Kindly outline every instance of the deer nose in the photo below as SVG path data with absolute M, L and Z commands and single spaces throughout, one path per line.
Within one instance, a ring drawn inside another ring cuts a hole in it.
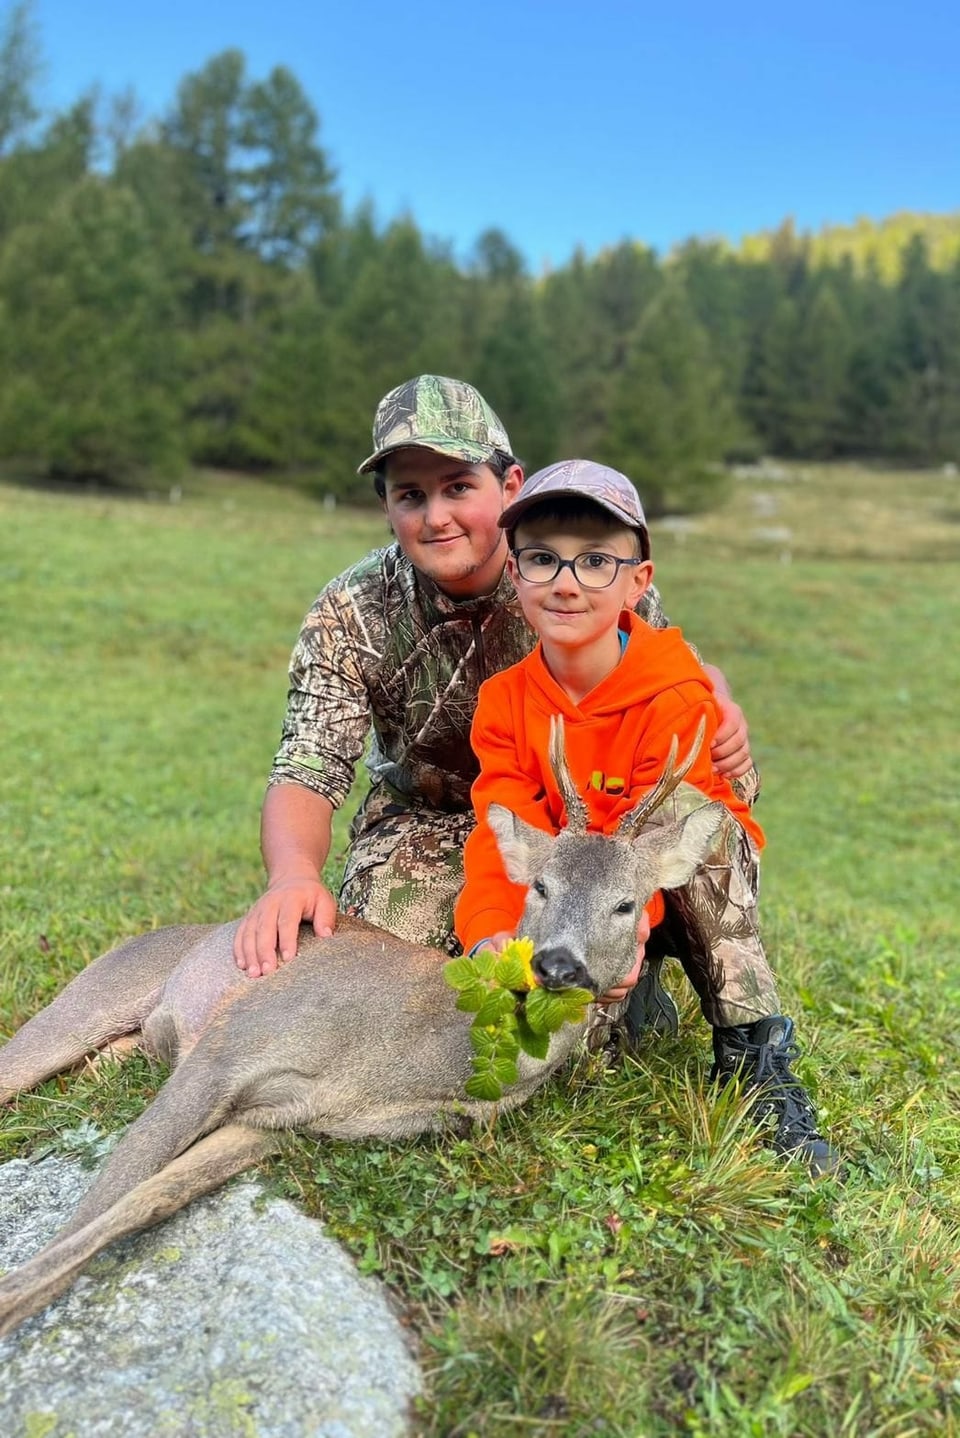
M 543 988 L 550 990 L 557 990 L 580 987 L 596 992 L 596 986 L 585 966 L 565 947 L 543 949 L 535 954 L 532 965 L 534 972 Z

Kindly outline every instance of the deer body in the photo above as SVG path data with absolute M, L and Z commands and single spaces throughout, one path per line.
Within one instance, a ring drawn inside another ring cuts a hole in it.
M 154 1223 L 263 1157 L 275 1145 L 269 1131 L 290 1128 L 341 1138 L 397 1138 L 489 1116 L 523 1102 L 575 1049 L 582 1026 L 567 1025 L 553 1035 L 544 1061 L 520 1055 L 517 1081 L 497 1104 L 466 1098 L 463 1086 L 472 1069 L 471 1016 L 458 1011 L 437 950 L 409 944 L 358 919 L 343 916 L 327 940 L 302 927 L 298 957 L 269 978 L 250 980 L 233 963 L 234 925 L 163 929 L 140 937 L 94 962 L 0 1051 L 0 1101 L 58 1071 L 113 1036 L 141 1029 L 147 1048 L 176 1066 L 155 1100 L 127 1130 L 66 1229 L 22 1268 L 0 1281 L 0 1334 L 10 1330 L 61 1292 L 91 1256 L 117 1238 Z M 713 803 L 648 833 L 609 838 L 570 829 L 555 837 L 530 828 L 503 809 L 489 813 L 510 877 L 530 886 L 520 930 L 534 942 L 534 968 L 546 988 L 589 987 L 598 995 L 616 983 L 634 964 L 637 912 L 656 889 L 685 883 L 706 855 L 726 811 Z

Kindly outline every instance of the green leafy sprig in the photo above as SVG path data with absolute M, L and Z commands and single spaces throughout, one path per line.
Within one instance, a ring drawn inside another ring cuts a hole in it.
M 539 986 L 532 968 L 533 942 L 528 938 L 511 939 L 499 954 L 488 950 L 450 961 L 444 967 L 444 980 L 458 992 L 457 1009 L 475 1014 L 470 1033 L 473 1050 L 473 1072 L 464 1089 L 471 1098 L 495 1101 L 518 1079 L 517 1060 L 521 1051 L 539 1060 L 547 1056 L 550 1035 L 567 1022 L 580 1024 L 594 995 L 581 987 L 552 992 Z

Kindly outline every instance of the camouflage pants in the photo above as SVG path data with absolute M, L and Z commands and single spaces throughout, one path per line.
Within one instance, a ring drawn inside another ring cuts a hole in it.
M 358 915 L 404 939 L 438 948 L 454 957 L 463 951 L 453 931 L 454 903 L 463 884 L 463 846 L 475 822 L 472 811 L 447 812 L 426 807 L 412 808 L 379 784 L 369 792 L 351 827 L 349 853 L 339 895 L 340 909 L 353 909 Z
M 653 931 L 646 949 L 648 959 L 677 957 L 699 998 L 703 1014 L 710 1025 L 723 1027 L 744 1025 L 781 1011 L 777 986 L 760 937 L 757 905 L 759 886 L 759 857 L 744 829 L 728 815 L 711 852 L 686 886 L 664 892 L 665 920 Z M 663 825 L 696 807 L 699 801 L 693 791 L 684 789 L 672 796 L 650 821 L 651 825 Z
M 742 828 L 731 817 L 724 825 L 711 854 L 686 887 L 664 893 L 667 917 L 652 933 L 646 952 L 651 958 L 673 956 L 680 961 L 699 998 L 705 1019 L 713 1025 L 734 1027 L 780 1011 L 777 988 L 759 936 L 757 913 L 758 858 Z M 472 812 L 448 812 L 407 806 L 382 785 L 372 788 L 351 829 L 351 847 L 340 892 L 340 905 L 410 941 L 432 945 L 453 956 L 462 952 L 453 931 L 453 907 L 463 881 L 462 848 L 474 822 Z M 695 791 L 683 789 L 671 797 L 650 823 L 664 824 L 704 802 Z

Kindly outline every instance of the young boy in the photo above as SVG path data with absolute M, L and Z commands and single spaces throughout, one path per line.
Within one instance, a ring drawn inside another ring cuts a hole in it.
M 738 1072 L 745 1086 L 758 1088 L 757 1113 L 777 1119 L 772 1145 L 783 1154 L 803 1158 L 814 1173 L 833 1169 L 837 1159 L 818 1132 L 814 1107 L 789 1066 L 796 1054 L 792 1021 L 780 1015 L 776 985 L 760 941 L 756 910 L 758 855 L 765 838 L 746 804 L 711 764 L 709 748 L 720 717 L 711 681 L 677 628 L 653 629 L 632 612 L 653 578 L 649 537 L 640 500 L 632 483 L 616 470 L 588 461 L 570 459 L 531 475 L 499 519 L 509 542 L 508 566 L 525 618 L 540 638 L 534 653 L 482 684 L 470 738 L 482 771 L 470 791 L 478 823 L 464 847 L 465 881 L 455 912 L 456 930 L 465 950 L 501 945 L 516 933 L 526 892 L 507 878 L 486 814 L 491 802 L 502 804 L 532 825 L 557 834 L 564 807 L 546 755 L 550 715 L 563 715 L 568 766 L 588 808 L 592 830 L 609 833 L 659 777 L 675 733 L 685 754 L 703 716 L 706 720 L 706 737 L 686 780 L 708 800 L 722 800 L 730 815 L 713 852 L 685 889 L 655 895 L 646 908 L 654 933 L 648 954 L 679 956 L 714 1030 L 714 1077 L 724 1082 Z

